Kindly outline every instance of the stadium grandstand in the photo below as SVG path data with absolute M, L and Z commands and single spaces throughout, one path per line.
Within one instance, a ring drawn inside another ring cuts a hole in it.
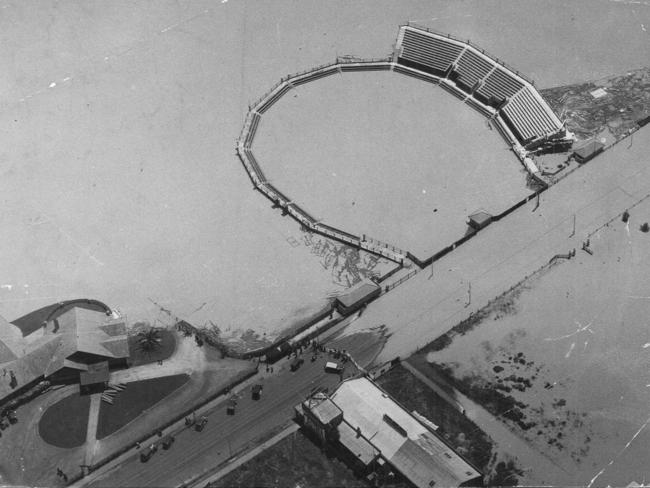
M 355 71 L 391 71 L 437 85 L 487 118 L 490 128 L 494 127 L 505 140 L 531 176 L 544 185 L 548 184 L 530 155 L 537 153 L 567 151 L 575 139 L 539 93 L 532 82 L 517 71 L 469 42 L 408 24 L 400 27 L 393 56 L 382 59 L 363 60 L 339 57 L 332 63 L 317 66 L 302 72 L 284 77 L 258 100 L 250 104 L 248 113 L 236 146 L 237 154 L 248 174 L 254 187 L 272 201 L 274 206 L 282 209 L 283 214 L 289 214 L 307 230 L 319 233 L 402 264 L 409 259 L 422 266 L 423 261 L 417 260 L 410 252 L 374 239 L 364 239 L 328 225 L 309 214 L 269 182 L 253 152 L 253 143 L 261 120 L 266 112 L 286 94 L 298 86 L 338 74 Z
M 440 78 L 442 87 L 459 98 L 472 99 L 469 104 L 483 113 L 494 113 L 494 117 L 501 117 L 516 138 L 516 142 L 523 146 L 539 146 L 539 141 L 564 141 L 573 137 L 566 130 L 563 124 L 537 91 L 533 84 L 518 73 L 471 44 L 454 38 L 410 25 L 400 27 L 397 41 L 394 60 L 399 65 Z

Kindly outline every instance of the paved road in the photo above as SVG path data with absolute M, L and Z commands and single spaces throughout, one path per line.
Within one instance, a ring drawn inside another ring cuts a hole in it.
M 650 125 L 635 133 L 633 142 L 628 138 L 580 168 L 543 193 L 537 210 L 534 199 L 500 221 L 494 223 L 457 249 L 433 264 L 433 275 L 430 269 L 424 270 L 371 304 L 363 315 L 348 327 L 346 333 L 385 324 L 391 336 L 378 358 L 378 362 L 389 361 L 397 356 L 406 357 L 433 340 L 484 306 L 491 300 L 548 262 L 556 254 L 565 253 L 575 248 L 580 253 L 582 243 L 591 232 L 650 194 Z M 468 305 L 471 282 L 471 303 Z M 574 214 L 576 224 L 573 232 Z
M 323 355 L 313 363 L 307 353 L 303 366 L 296 372 L 290 371 L 286 360 L 274 365 L 274 374 L 261 374 L 260 382 L 264 387 L 261 401 L 252 401 L 249 387 L 242 391 L 234 416 L 227 416 L 225 402 L 207 415 L 209 421 L 204 431 L 200 433 L 185 429 L 176 436 L 176 441 L 169 451 L 160 450 L 146 463 L 142 463 L 135 455 L 89 485 L 93 487 L 138 486 L 174 487 L 192 479 L 223 463 L 233 455 L 285 423 L 292 418 L 294 406 L 298 403 L 316 386 L 324 386 L 332 390 L 339 381 L 339 376 L 323 373 L 327 355 Z

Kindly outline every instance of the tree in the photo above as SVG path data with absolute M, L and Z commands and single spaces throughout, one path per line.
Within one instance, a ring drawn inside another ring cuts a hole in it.
M 149 328 L 141 331 L 137 333 L 137 337 L 138 349 L 141 351 L 149 354 L 161 347 L 162 340 L 160 330 L 156 328 L 150 326 Z

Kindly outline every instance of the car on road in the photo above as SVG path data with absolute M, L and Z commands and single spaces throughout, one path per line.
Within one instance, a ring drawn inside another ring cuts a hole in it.
M 301 357 L 297 357 L 291 362 L 290 367 L 291 371 L 295 371 L 299 369 L 302 364 L 304 363 L 304 359 Z
M 200 432 L 204 429 L 208 421 L 207 417 L 203 416 L 202 416 L 200 420 L 194 425 L 195 431 Z
M 143 450 L 140 454 L 140 459 L 143 463 L 148 461 L 158 449 L 157 445 L 155 444 L 151 444 L 151 445 Z
M 175 437 L 170 434 L 164 437 L 161 442 L 164 450 L 168 450 L 171 447 L 175 440 Z

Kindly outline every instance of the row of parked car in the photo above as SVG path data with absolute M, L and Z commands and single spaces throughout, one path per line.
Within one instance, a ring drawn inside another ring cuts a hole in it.
M 153 443 L 149 446 L 142 450 L 140 454 L 140 458 L 141 462 L 147 462 L 158 450 L 160 444 L 164 450 L 169 450 L 176 438 L 170 434 L 163 438 L 159 443 Z

